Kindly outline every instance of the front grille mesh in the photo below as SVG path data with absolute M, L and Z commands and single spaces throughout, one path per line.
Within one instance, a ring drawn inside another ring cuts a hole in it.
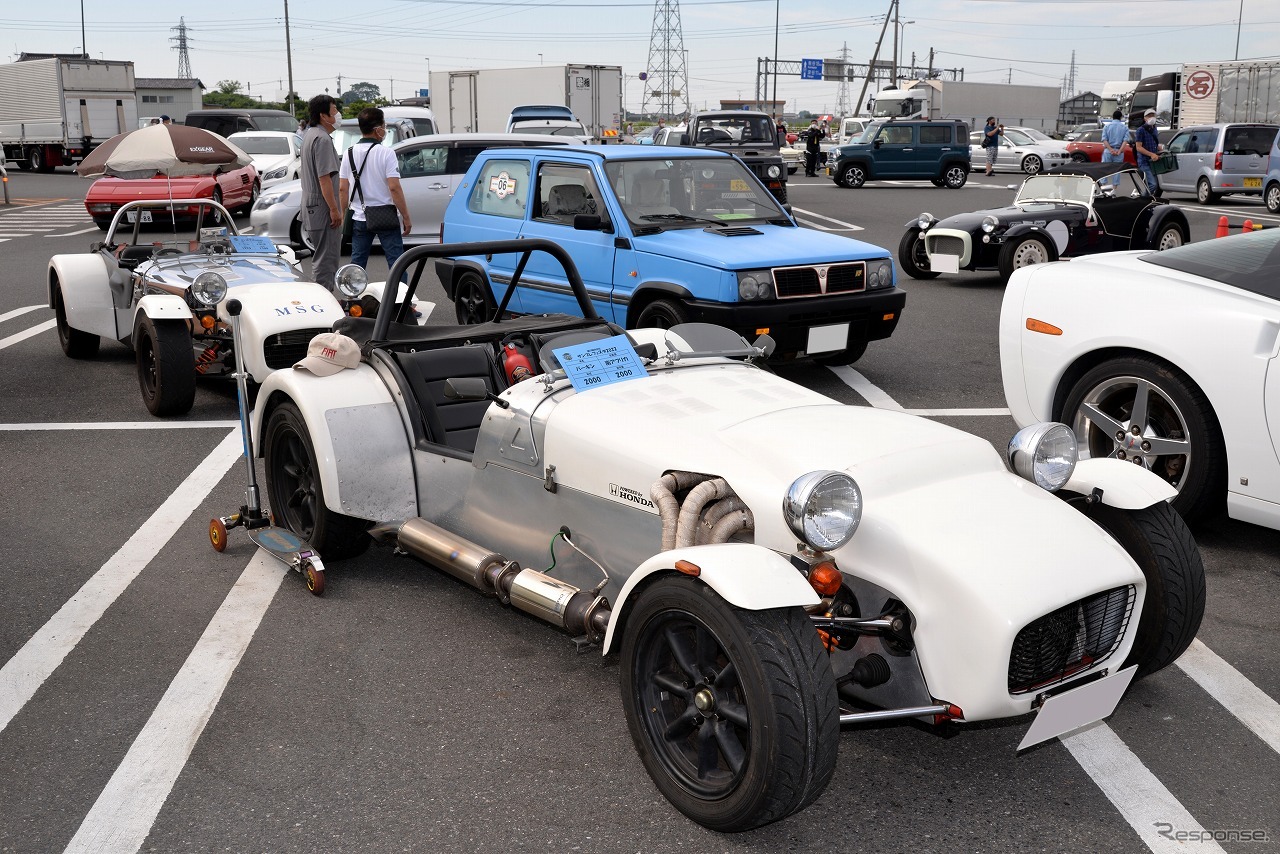
M 1051 686 L 1106 659 L 1116 648 L 1123 636 L 1131 615 L 1134 593 L 1133 586 L 1124 586 L 1090 596 L 1053 611 L 1024 627 L 1016 636 L 1012 647 L 1008 672 L 1008 689 L 1011 694 L 1019 694 Z
M 855 292 L 865 290 L 865 265 L 860 262 L 854 263 L 830 265 L 826 267 L 826 286 L 823 290 L 822 278 L 817 267 L 796 267 L 773 269 L 773 275 L 777 296 L 784 299 L 797 297 L 818 296 L 823 294 Z
M 263 351 L 266 365 L 273 370 L 290 367 L 295 363 L 305 357 L 310 341 L 317 335 L 331 331 L 326 328 L 293 330 L 269 336 L 264 340 Z
M 960 256 L 964 255 L 964 242 L 961 238 L 950 235 L 928 236 L 927 241 L 928 249 L 931 253 Z

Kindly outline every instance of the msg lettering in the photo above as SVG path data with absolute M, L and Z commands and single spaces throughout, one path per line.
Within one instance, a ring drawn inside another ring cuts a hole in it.
M 326 313 L 324 306 L 319 304 L 313 304 L 310 306 L 299 306 L 276 308 L 275 312 L 277 316 L 285 316 L 296 315 L 311 313 L 317 314 Z

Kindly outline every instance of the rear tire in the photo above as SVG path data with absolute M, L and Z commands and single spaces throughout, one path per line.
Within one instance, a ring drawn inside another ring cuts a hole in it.
M 924 280 L 936 278 L 939 274 L 930 269 L 923 239 L 919 228 L 910 228 L 904 234 L 900 242 L 898 250 L 898 258 L 903 271 L 912 278 Z
M 1156 238 L 1152 243 L 1152 249 L 1161 250 L 1174 248 L 1184 245 L 1187 241 L 1187 236 L 1180 224 L 1171 222 L 1162 226 L 1158 232 Z
M 1198 203 L 1204 205 L 1216 203 L 1220 199 L 1221 195 L 1212 191 L 1211 183 L 1205 178 L 1202 178 L 1197 182 L 1196 189 L 1196 198 Z
M 271 412 L 263 436 L 267 495 L 272 514 L 276 521 L 313 546 L 325 561 L 354 557 L 364 552 L 371 542 L 366 521 L 332 511 L 326 505 L 316 455 L 305 420 L 293 402 L 285 402 Z
M 1264 190 L 1264 202 L 1268 211 L 1274 214 L 1280 213 L 1280 182 L 1273 182 Z
M 133 335 L 139 384 L 143 399 L 153 416 L 166 417 L 185 414 L 193 407 L 195 395 L 195 362 L 190 330 L 184 321 L 155 321 L 144 314 L 138 322 Z
M 1138 510 L 1124 510 L 1099 504 L 1085 506 L 1082 511 L 1116 540 L 1141 568 L 1147 583 L 1147 591 L 1133 647 L 1124 666 L 1138 665 L 1138 678 L 1150 675 L 1173 663 L 1186 649 L 1195 637 L 1203 616 L 1206 598 L 1205 572 L 1195 541 L 1186 524 L 1169 503 L 1160 503 Z
M 682 813 L 705 827 L 722 832 L 744 831 L 776 821 L 803 809 L 822 793 L 834 773 L 839 741 L 839 708 L 831 664 L 808 615 L 799 607 L 753 611 L 734 607 L 700 581 L 673 574 L 659 578 L 644 589 L 628 616 L 621 651 L 621 684 L 624 709 L 636 749 L 659 790 Z
M 951 189 L 957 189 L 961 188 L 966 184 L 968 176 L 968 169 L 960 163 L 953 163 L 946 167 L 941 178 L 942 186 Z
M 55 321 L 61 348 L 66 356 L 73 359 L 82 360 L 94 358 L 98 353 L 100 346 L 100 336 L 77 330 L 69 326 L 60 284 L 55 283 L 54 295 Z
M 1047 263 L 1057 260 L 1057 251 L 1041 238 L 1034 235 L 1024 235 L 1005 244 L 1000 251 L 998 262 L 1002 282 L 1006 283 L 1014 271 L 1023 267 L 1041 263 Z
M 454 293 L 455 310 L 457 322 L 461 325 L 475 325 L 493 320 L 496 314 L 496 303 L 484 278 L 478 273 L 468 270 L 460 275 Z

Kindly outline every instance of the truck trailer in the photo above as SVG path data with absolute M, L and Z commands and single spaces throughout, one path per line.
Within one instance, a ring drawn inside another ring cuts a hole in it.
M 70 165 L 81 160 L 98 145 L 116 134 L 136 129 L 138 122 L 134 67 L 131 61 L 99 60 L 77 57 L 20 60 L 0 68 L 0 141 L 6 157 L 26 169 L 47 172 L 60 165 Z
M 898 88 L 883 90 L 875 95 L 873 118 L 884 118 L 946 120 L 960 120 L 972 128 L 982 128 L 988 116 L 996 116 L 1004 125 L 1035 128 L 1049 134 L 1056 130 L 1059 116 L 1060 99 L 1058 87 L 956 81 L 929 79 L 902 81 Z
M 1238 61 L 1184 64 L 1175 71 L 1143 78 L 1136 87 L 1130 104 L 1129 123 L 1135 127 L 1140 124 L 1147 109 L 1156 109 L 1158 126 L 1164 128 L 1224 122 L 1280 123 L 1280 60 Z
M 553 66 L 432 72 L 430 79 L 431 105 L 441 132 L 503 132 L 513 108 L 526 105 L 564 105 L 570 109 L 595 141 L 618 139 L 623 117 L 623 77 L 621 66 L 569 64 Z

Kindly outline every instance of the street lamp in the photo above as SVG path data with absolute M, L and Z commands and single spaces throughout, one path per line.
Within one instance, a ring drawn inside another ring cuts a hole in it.
M 898 54 L 901 58 L 901 62 L 905 62 L 905 29 L 907 25 L 917 23 L 913 20 L 901 22 L 899 29 L 899 49 Z M 899 68 L 899 77 L 903 76 Z M 914 63 L 912 69 L 914 74 Z

